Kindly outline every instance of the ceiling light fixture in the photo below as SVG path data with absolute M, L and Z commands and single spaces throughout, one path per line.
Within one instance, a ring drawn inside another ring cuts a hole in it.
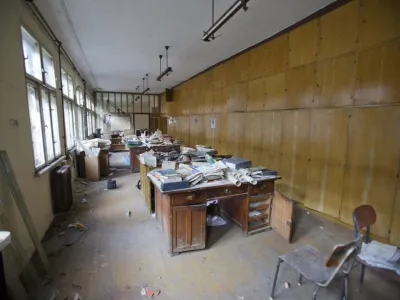
M 144 95 L 150 91 L 149 87 L 148 86 L 148 74 L 146 74 L 146 78 L 143 78 L 143 88 L 142 95 Z M 145 86 L 144 81 L 146 80 L 146 89 Z
M 212 2 L 212 25 L 204 34 L 202 38 L 202 40 L 208 42 L 215 39 L 215 38 L 214 34 L 229 20 L 241 9 L 243 8 L 244 12 L 248 9 L 247 4 L 249 0 L 238 0 L 224 13 L 221 16 L 215 23 L 214 20 L 214 0 Z
M 161 73 L 162 57 L 164 56 L 160 55 L 159 54 L 160 62 L 160 74 L 156 79 L 157 81 L 161 81 L 161 80 L 164 76 L 168 76 L 171 72 L 173 72 L 172 68 L 168 66 L 168 52 L 169 46 L 165 46 L 166 52 L 166 64 L 167 68 L 163 71 Z

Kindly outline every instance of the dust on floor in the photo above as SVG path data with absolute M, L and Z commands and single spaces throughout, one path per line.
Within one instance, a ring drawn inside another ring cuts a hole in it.
M 167 252 L 167 243 L 156 220 L 148 212 L 141 193 L 135 186 L 139 178 L 139 174 L 132 174 L 127 169 L 114 173 L 118 188 L 114 190 L 106 190 L 106 181 L 91 184 L 74 199 L 77 204 L 72 212 L 57 218 L 67 222 L 79 221 L 91 227 L 73 245 L 62 249 L 50 257 L 52 267 L 56 275 L 50 284 L 59 289 L 60 293 L 57 299 L 73 299 L 76 292 L 85 300 L 118 300 L 147 299 L 140 294 L 142 286 L 162 292 L 155 298 L 160 300 L 213 299 L 227 300 L 238 299 L 251 300 L 268 299 L 270 293 L 278 255 L 285 253 L 304 245 L 310 244 L 325 252 L 329 252 L 334 244 L 346 242 L 352 239 L 351 231 L 302 209 L 296 209 L 296 219 L 293 243 L 289 244 L 274 231 L 264 232 L 246 238 L 239 227 L 229 222 L 227 225 L 209 230 L 209 238 L 206 250 L 186 253 L 171 258 Z M 350 299 L 399 299 L 400 288 L 367 270 L 364 285 L 360 286 L 358 279 L 360 270 L 356 267 L 350 279 Z M 312 283 L 304 281 L 303 286 L 297 286 L 298 273 L 283 263 L 277 285 L 275 299 L 310 299 L 314 288 Z M 340 291 L 340 281 L 336 279 L 329 288 L 320 290 L 318 299 L 339 299 Z M 292 284 L 289 290 L 285 288 L 284 280 Z M 126 215 L 128 210 L 132 212 L 131 216 Z M 82 203 L 82 198 L 86 199 L 88 203 Z

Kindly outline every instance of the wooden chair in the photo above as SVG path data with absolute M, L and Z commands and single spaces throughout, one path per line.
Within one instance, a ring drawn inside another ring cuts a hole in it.
M 360 231 L 365 229 L 366 231 L 364 238 L 365 243 L 370 243 L 370 226 L 376 222 L 376 213 L 374 209 L 371 205 L 361 205 L 356 208 L 353 212 L 354 234 L 355 239 L 361 236 Z M 364 278 L 365 266 L 364 261 L 358 260 L 361 264 L 361 269 L 360 282 L 363 283 Z
M 295 269 L 299 272 L 299 279 L 298 284 L 301 285 L 303 276 L 317 285 L 312 297 L 313 300 L 315 300 L 320 287 L 327 287 L 336 276 L 342 275 L 344 276 L 342 285 L 341 296 L 343 300 L 348 299 L 348 278 L 356 257 L 358 247 L 360 243 L 360 239 L 357 239 L 345 245 L 335 246 L 330 256 L 326 260 L 326 256 L 317 249 L 309 245 L 305 246 L 286 254 L 279 256 L 278 263 L 274 279 L 270 300 L 274 299 L 275 288 L 281 262 L 285 262 Z

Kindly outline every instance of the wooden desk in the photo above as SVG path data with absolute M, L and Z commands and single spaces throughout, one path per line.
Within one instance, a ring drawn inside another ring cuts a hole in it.
M 138 146 L 134 147 L 129 147 L 130 155 L 130 162 L 132 174 L 134 172 L 138 172 L 140 169 L 140 162 L 137 156 L 147 151 L 147 147 L 145 146 Z
M 245 235 L 255 233 L 270 228 L 270 222 L 271 208 L 275 187 L 274 182 L 281 177 L 276 177 L 261 181 L 256 186 L 244 182 L 239 188 L 232 184 L 227 180 L 222 180 L 217 183 L 200 184 L 192 188 L 186 189 L 163 192 L 160 188 L 160 182 L 150 174 L 148 177 L 155 186 L 155 203 L 156 217 L 168 239 L 168 248 L 170 255 L 182 252 L 203 249 L 206 247 L 206 232 L 207 228 L 206 219 L 206 204 L 207 200 L 216 199 L 220 200 L 220 207 L 223 214 L 239 225 L 242 229 Z M 249 217 L 250 210 L 257 210 L 263 213 L 261 216 L 253 217 Z
M 154 169 L 154 167 L 150 167 L 145 164 L 140 163 L 140 169 L 141 187 L 141 191 L 144 197 L 146 205 L 149 210 L 150 214 L 154 213 L 155 211 L 154 190 L 153 184 L 151 182 L 147 177 L 147 173 Z

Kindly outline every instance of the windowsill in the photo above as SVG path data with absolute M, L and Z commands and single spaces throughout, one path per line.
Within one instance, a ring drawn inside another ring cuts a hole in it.
M 48 171 L 49 171 L 64 160 L 66 159 L 66 158 L 65 154 L 54 161 L 50 164 L 46 166 L 41 169 L 36 171 L 35 174 L 36 177 L 40 177 L 41 176 Z

